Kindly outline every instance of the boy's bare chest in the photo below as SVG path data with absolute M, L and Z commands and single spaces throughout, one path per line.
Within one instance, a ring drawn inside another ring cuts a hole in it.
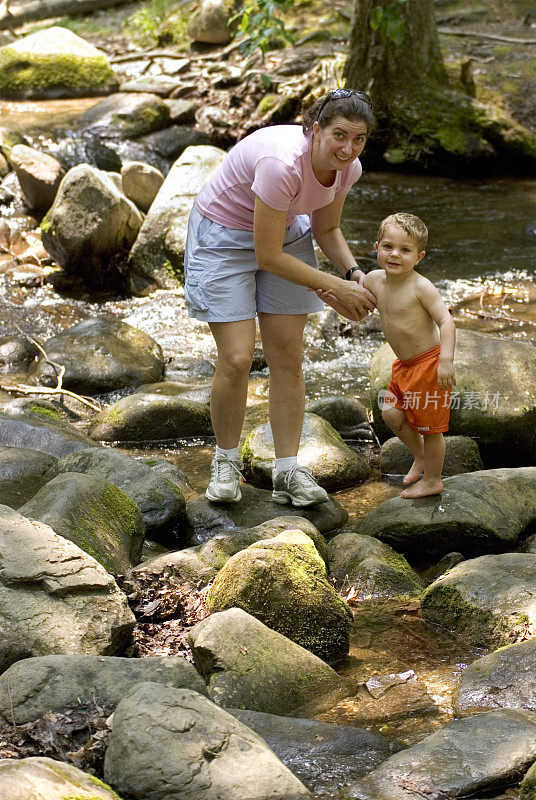
M 396 316 L 398 317 L 402 316 L 419 314 L 424 311 L 414 291 L 408 291 L 402 288 L 398 291 L 389 289 L 378 292 L 377 301 L 377 307 L 380 315 Z

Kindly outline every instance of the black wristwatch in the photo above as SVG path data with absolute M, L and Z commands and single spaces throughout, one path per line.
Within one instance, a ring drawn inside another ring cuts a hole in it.
M 350 268 L 349 268 L 345 274 L 345 278 L 346 280 L 350 280 L 352 275 L 355 271 L 359 271 L 362 269 L 358 266 L 356 265 Z

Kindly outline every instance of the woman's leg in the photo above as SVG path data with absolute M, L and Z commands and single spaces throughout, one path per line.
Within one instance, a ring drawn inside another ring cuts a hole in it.
M 243 321 L 209 323 L 210 328 L 216 342 L 218 353 L 217 367 L 212 382 L 210 405 L 212 422 L 217 444 L 221 449 L 231 449 L 238 446 L 245 413 L 247 397 L 248 378 L 251 367 L 255 341 L 255 319 L 241 320 Z

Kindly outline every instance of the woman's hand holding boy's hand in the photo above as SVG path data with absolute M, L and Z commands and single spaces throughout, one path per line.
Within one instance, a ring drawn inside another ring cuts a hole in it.
M 437 376 L 438 384 L 439 388 L 444 389 L 450 388 L 456 384 L 455 368 L 452 361 L 441 362 L 441 360 L 438 365 Z
M 352 276 L 352 280 L 337 283 L 337 286 L 329 290 L 317 290 L 317 295 L 326 303 L 332 307 L 343 316 L 351 320 L 358 321 L 362 319 L 376 307 L 376 300 L 373 294 L 363 286 L 364 274 L 360 271 L 356 271 Z

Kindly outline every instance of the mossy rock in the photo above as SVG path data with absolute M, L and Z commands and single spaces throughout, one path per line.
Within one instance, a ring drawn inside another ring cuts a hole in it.
M 329 663 L 338 661 L 348 653 L 350 624 L 352 616 L 349 608 L 328 582 L 325 565 L 309 537 L 299 531 L 288 531 L 273 538 L 256 543 L 230 558 L 216 577 L 207 596 L 207 606 L 212 613 L 238 607 L 255 617 L 269 627 L 285 636 Z
M 48 98 L 102 95 L 115 90 L 118 85 L 117 79 L 104 54 L 67 29 L 59 27 L 53 27 L 43 31 L 39 31 L 10 44 L 0 48 L 0 95 L 9 98 Z
M 68 763 L 44 757 L 30 757 L 18 760 L 12 759 L 3 759 L 0 763 L 0 796 L 14 800 L 121 800 L 120 796 L 106 784 L 94 776 L 86 773 Z
M 519 800 L 536 800 L 536 761 L 526 774 L 521 783 L 520 789 Z

